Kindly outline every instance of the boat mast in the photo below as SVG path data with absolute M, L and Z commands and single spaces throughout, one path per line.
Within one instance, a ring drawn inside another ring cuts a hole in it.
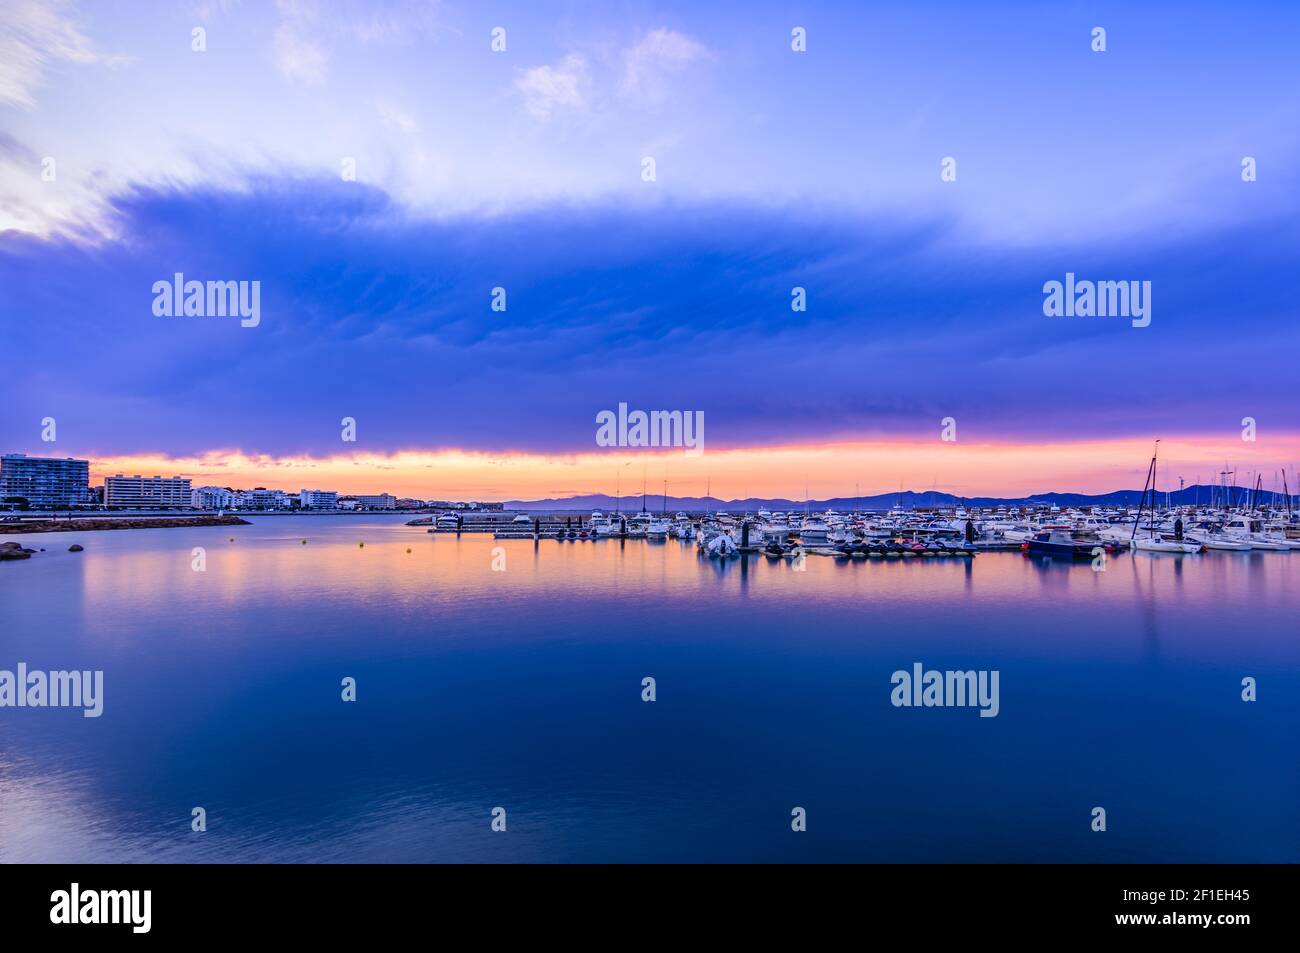
M 1156 499 L 1155 474 L 1156 472 L 1159 440 L 1157 440 L 1153 452 L 1153 456 L 1148 469 L 1140 502 L 1139 511 L 1136 518 L 1131 536 L 1131 541 L 1136 535 L 1136 531 L 1140 523 L 1142 514 L 1145 508 L 1148 490 L 1150 490 L 1152 511 L 1151 517 L 1154 524 L 1154 507 Z

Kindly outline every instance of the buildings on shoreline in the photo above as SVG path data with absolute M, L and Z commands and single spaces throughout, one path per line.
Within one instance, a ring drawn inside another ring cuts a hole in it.
M 243 489 L 210 485 L 192 487 L 192 478 L 116 474 L 105 477 L 102 486 L 90 487 L 88 459 L 34 457 L 20 453 L 0 454 L 0 510 L 72 510 L 77 509 L 236 510 L 264 512 L 297 511 L 313 512 L 418 510 L 425 509 L 500 510 L 501 503 L 452 503 L 444 501 L 400 498 L 388 493 L 353 495 L 340 495 L 336 490 L 304 489 L 296 493 L 262 487 Z
M 119 474 L 105 477 L 103 487 L 103 503 L 105 507 L 142 509 L 149 508 L 182 508 L 191 506 L 191 482 L 189 478 L 175 477 L 165 478 L 160 476 L 144 477 L 139 475 L 129 476 Z
M 71 458 L 52 458 L 32 457 L 19 453 L 0 455 L 0 505 L 10 500 L 23 500 L 27 506 L 39 508 L 68 508 L 92 503 L 92 497 L 89 485 L 89 461 Z

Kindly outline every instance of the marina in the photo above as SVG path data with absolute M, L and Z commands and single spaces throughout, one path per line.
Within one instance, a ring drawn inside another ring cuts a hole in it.
M 451 513 L 415 518 L 406 524 L 433 534 L 490 533 L 494 538 L 592 542 L 616 539 L 691 542 L 699 553 L 714 559 L 760 553 L 776 559 L 810 555 L 849 559 L 937 557 L 971 557 L 988 552 L 1023 552 L 1037 557 L 1086 558 L 1122 550 L 1183 555 L 1258 551 L 1287 552 L 1300 546 L 1300 513 L 1288 507 L 1224 509 L 1184 505 L 1146 509 L 1144 504 L 1135 509 L 1124 507 L 1061 508 L 1057 507 L 980 509 L 962 507 L 851 513 L 724 512 L 606 514 L 598 510 L 589 514 L 505 512 L 471 514 Z

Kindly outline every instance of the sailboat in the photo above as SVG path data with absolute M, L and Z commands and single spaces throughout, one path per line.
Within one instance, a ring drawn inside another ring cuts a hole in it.
M 666 539 L 672 527 L 672 522 L 667 515 L 667 480 L 664 481 L 663 507 L 662 516 L 651 516 L 646 527 L 646 534 L 649 539 L 662 540 Z
M 1131 548 L 1138 551 L 1181 554 L 1199 553 L 1204 547 L 1199 541 L 1194 542 L 1181 538 L 1181 533 L 1176 530 L 1174 539 L 1169 539 L 1155 529 L 1155 503 L 1157 498 L 1156 481 L 1158 449 L 1157 439 L 1144 488 L 1138 514 L 1130 541 Z M 1144 535 L 1139 535 L 1138 531 L 1143 510 L 1146 504 L 1148 489 L 1151 497 L 1151 517 Z

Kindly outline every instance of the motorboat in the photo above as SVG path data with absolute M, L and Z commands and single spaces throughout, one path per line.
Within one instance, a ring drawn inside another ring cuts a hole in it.
M 1091 558 L 1095 555 L 1094 550 L 1100 547 L 1096 540 L 1078 540 L 1068 528 L 1055 527 L 1037 532 L 1022 544 L 1023 549 L 1031 555 L 1039 555 L 1069 558 Z
M 1262 520 L 1247 516 L 1237 515 L 1228 520 L 1223 529 L 1224 535 L 1249 542 L 1253 549 L 1288 551 L 1293 548 L 1293 544 L 1283 534 L 1265 531 Z
M 1186 534 L 1185 538 L 1194 542 L 1198 542 L 1208 550 L 1231 551 L 1250 551 L 1254 546 L 1245 538 L 1231 536 L 1213 528 L 1195 528 Z
M 802 523 L 797 532 L 801 543 L 805 546 L 824 547 L 830 545 L 830 528 L 821 518 L 813 517 Z
M 727 533 L 719 533 L 701 547 L 708 557 L 722 559 L 737 556 L 740 549 Z

